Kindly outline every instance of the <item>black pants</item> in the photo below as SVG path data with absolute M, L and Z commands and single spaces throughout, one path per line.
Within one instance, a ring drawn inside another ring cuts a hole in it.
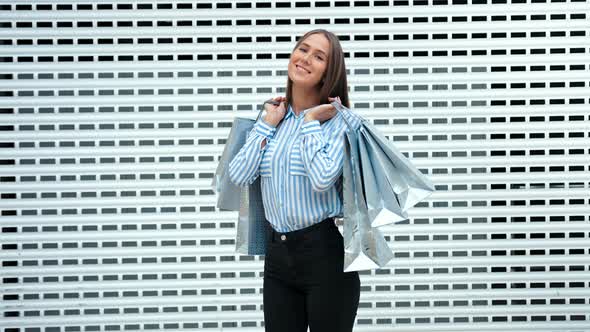
M 310 332 L 347 332 L 352 331 L 359 302 L 360 290 L 360 282 L 358 272 L 343 272 L 343 238 L 333 220 L 330 218 L 306 228 L 286 233 L 277 233 L 268 223 L 267 245 L 264 268 L 263 299 L 265 332 L 306 332 L 309 324 Z

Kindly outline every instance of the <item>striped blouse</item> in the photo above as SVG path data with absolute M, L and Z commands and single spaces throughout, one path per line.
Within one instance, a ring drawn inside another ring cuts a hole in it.
M 330 217 L 342 216 L 342 192 L 343 146 L 347 125 L 343 118 L 344 115 L 353 126 L 361 122 L 358 117 L 349 112 L 345 113 L 338 112 L 333 118 L 321 124 L 316 120 L 304 123 L 304 116 L 311 108 L 305 110 L 297 117 L 289 104 L 287 112 L 278 129 L 267 124 L 261 119 L 256 122 L 243 147 L 230 163 L 229 170 L 230 180 L 239 186 L 247 186 L 260 176 L 265 217 L 277 232 L 288 232 L 306 227 Z M 261 149 L 262 141 L 266 139 L 267 144 Z

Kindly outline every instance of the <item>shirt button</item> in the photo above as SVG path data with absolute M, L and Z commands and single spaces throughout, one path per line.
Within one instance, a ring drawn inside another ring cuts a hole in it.
M 286 235 L 282 234 L 284 235 L 281 235 L 281 240 L 284 241 L 286 240 Z

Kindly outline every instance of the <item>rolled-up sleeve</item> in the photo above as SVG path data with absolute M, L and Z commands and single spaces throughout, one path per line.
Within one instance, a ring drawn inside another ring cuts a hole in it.
M 238 186 L 245 186 L 249 185 L 255 181 L 259 174 L 259 168 L 262 157 L 268 146 L 268 144 L 273 137 L 277 129 L 268 124 L 261 119 L 256 122 L 253 128 L 248 135 L 245 143 L 236 156 L 232 160 L 229 165 L 229 175 L 232 182 Z M 263 140 L 266 140 L 266 145 L 261 147 Z

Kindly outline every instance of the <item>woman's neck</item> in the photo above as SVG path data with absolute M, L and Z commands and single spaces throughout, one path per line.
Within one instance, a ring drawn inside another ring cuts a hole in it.
M 292 99 L 291 106 L 295 115 L 299 116 L 299 114 L 304 110 L 316 106 L 320 103 L 320 97 L 318 89 L 315 87 L 307 88 L 297 87 L 294 83 L 292 86 Z

